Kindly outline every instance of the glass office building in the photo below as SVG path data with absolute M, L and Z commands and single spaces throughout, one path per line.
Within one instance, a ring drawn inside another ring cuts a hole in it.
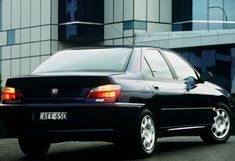
M 182 31 L 217 30 L 228 30 L 235 29 L 235 9 L 234 11 L 235 1 L 233 0 L 173 0 L 172 3 L 173 6 L 172 11 L 173 15 L 172 28 L 173 31 Z M 175 50 L 177 51 L 191 63 L 195 66 L 194 67 L 200 71 L 211 71 L 215 77 L 211 81 L 225 88 L 232 93 L 235 93 L 235 82 L 234 77 L 235 73 L 234 68 L 235 45 L 231 43 L 218 43 L 211 45 L 202 44 L 199 46 L 195 45 L 194 47 L 184 48 L 176 48 Z M 227 34 L 228 39 L 232 39 L 228 36 Z
M 68 41 L 91 42 L 95 42 L 102 41 L 104 36 L 104 25 L 103 27 L 104 19 L 104 0 L 60 0 L 59 3 L 59 39 L 62 41 Z
M 58 12 L 58 5 L 57 1 L 51 0 L 0 0 L 0 53 L 1 75 L 1 79 L 5 82 L 6 78 L 14 76 L 24 75 L 29 74 L 32 70 L 49 57 L 53 53 L 59 50 L 58 48 L 59 44 L 58 39 L 58 14 L 54 14 Z
M 202 30 L 227 29 L 235 29 L 235 9 L 234 11 L 235 1 L 233 0 L 172 0 L 173 8 L 172 7 L 173 17 L 173 31 Z
M 234 92 L 235 94 L 235 90 L 231 87 L 235 88 L 235 86 L 233 87 L 232 82 L 235 75 L 235 70 L 233 60 L 235 60 L 235 46 L 233 45 L 220 45 L 216 46 L 209 46 L 197 48 L 188 48 L 174 49 L 179 53 L 187 60 L 200 72 L 210 71 L 213 75 L 213 79 L 209 80 L 212 82 L 223 87 L 229 91 Z

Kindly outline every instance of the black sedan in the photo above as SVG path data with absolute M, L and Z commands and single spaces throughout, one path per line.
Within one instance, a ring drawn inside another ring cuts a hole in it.
M 177 54 L 168 50 L 151 47 L 141 47 L 113 46 L 109 47 L 78 48 L 61 51 L 55 54 L 42 64 L 28 76 L 13 78 L 8 79 L 2 95 L 2 103 L 0 107 L 1 118 L 7 130 L 18 137 L 20 148 L 26 156 L 40 156 L 47 152 L 51 143 L 76 140 L 85 141 L 109 141 L 120 145 L 140 155 L 147 156 L 152 154 L 156 146 L 158 137 L 181 135 L 199 135 L 205 143 L 224 143 L 229 139 L 231 128 L 231 115 L 234 109 L 231 103 L 229 93 L 224 89 L 214 84 L 207 82 L 212 75 L 208 72 L 199 74 L 193 67 Z

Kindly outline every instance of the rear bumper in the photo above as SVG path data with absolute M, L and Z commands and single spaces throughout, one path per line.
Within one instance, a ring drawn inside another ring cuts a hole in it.
M 20 135 L 41 135 L 45 137 L 56 140 L 108 140 L 119 135 L 126 134 L 136 129 L 138 118 L 140 111 L 144 104 L 130 103 L 116 103 L 112 104 L 42 104 L 8 105 L 1 105 L 0 110 L 1 118 L 8 132 L 17 136 Z M 67 120 L 39 120 L 40 112 L 67 112 L 68 116 Z

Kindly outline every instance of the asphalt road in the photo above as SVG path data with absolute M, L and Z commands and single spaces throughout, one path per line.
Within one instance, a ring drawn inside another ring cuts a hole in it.
M 145 159 L 139 159 L 133 158 L 126 150 L 125 152 L 113 145 L 115 144 L 100 142 L 69 142 L 54 144 L 51 147 L 47 155 L 42 158 L 38 159 L 31 159 L 26 157 L 22 154 L 20 150 L 16 139 L 0 139 L 0 161 L 119 161 L 123 161 L 128 160 L 132 161 L 136 160 L 153 161 L 235 161 L 235 136 L 232 136 L 228 142 L 224 144 L 216 145 L 207 145 L 202 142 L 199 137 L 181 137 L 163 138 L 158 140 L 158 146 L 156 151 L 152 157 Z

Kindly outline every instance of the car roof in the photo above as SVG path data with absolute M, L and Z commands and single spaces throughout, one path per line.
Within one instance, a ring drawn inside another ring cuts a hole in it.
M 71 48 L 65 49 L 66 50 L 78 50 L 93 49 L 100 49 L 115 48 L 152 48 L 161 49 L 165 49 L 163 48 L 158 47 L 154 46 L 140 45 L 102 45 L 98 46 L 83 46 Z M 167 50 L 166 48 L 165 50 Z

